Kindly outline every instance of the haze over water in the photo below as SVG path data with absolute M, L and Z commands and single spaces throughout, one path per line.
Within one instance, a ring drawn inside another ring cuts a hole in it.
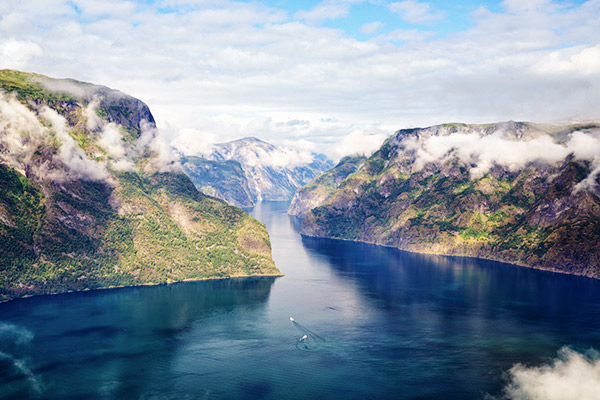
M 533 366 L 551 362 L 564 345 L 583 354 L 591 348 L 600 349 L 600 281 L 533 270 L 479 260 L 421 255 L 356 243 L 301 238 L 298 233 L 299 221 L 286 215 L 287 203 L 260 203 L 251 213 L 266 224 L 271 237 L 274 260 L 286 277 L 227 280 L 111 290 L 31 298 L 0 304 L 0 399 L 203 399 L 207 398 L 304 399 L 334 398 L 445 399 L 482 399 L 488 394 L 498 396 L 506 385 L 505 374 L 516 362 Z

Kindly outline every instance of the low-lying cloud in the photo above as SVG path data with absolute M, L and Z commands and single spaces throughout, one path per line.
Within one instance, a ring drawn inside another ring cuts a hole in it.
M 168 144 L 166 139 L 154 125 L 145 120 L 141 122 L 141 132 L 140 137 L 133 141 L 123 141 L 123 127 L 113 122 L 109 122 L 99 117 L 97 111 L 103 98 L 95 96 L 84 110 L 87 128 L 91 131 L 99 144 L 109 157 L 108 164 L 112 170 L 121 171 L 136 171 L 135 159 L 143 156 L 148 149 L 154 156 L 146 166 L 148 170 L 161 172 L 178 170 L 178 157 Z
M 568 348 L 563 348 L 558 353 L 558 358 L 548 364 L 540 366 L 527 366 L 519 364 L 512 367 L 508 373 L 508 383 L 504 390 L 504 395 L 500 399 L 509 400 L 594 400 L 599 399 L 600 391 L 600 353 L 595 350 L 590 350 L 584 353 L 580 353 Z
M 179 157 L 172 148 L 163 134 L 157 129 L 155 125 L 144 120 L 141 124 L 142 132 L 135 145 L 136 156 L 142 155 L 147 149 L 151 151 L 153 156 L 149 164 L 145 167 L 148 172 L 152 171 L 167 172 L 178 172 L 182 171 L 179 162 Z
M 352 155 L 357 154 L 369 156 L 380 147 L 388 135 L 379 133 L 377 134 L 370 134 L 360 130 L 357 130 L 343 137 L 338 145 L 334 147 L 333 154 L 338 160 L 347 155 Z
M 153 171 L 168 171 L 179 170 L 177 161 L 178 157 L 154 124 L 143 121 L 141 125 L 141 136 L 135 140 L 123 141 L 124 127 L 101 118 L 96 113 L 102 98 L 96 97 L 82 111 L 86 124 L 88 138 L 105 153 L 96 151 L 97 160 L 90 158 L 72 135 L 67 120 L 55 110 L 45 106 L 32 110 L 16 99 L 14 95 L 0 91 L 0 150 L 0 162 L 18 171 L 24 175 L 33 173 L 41 179 L 62 182 L 75 179 L 98 180 L 110 180 L 109 169 L 115 171 L 136 171 L 136 159 L 149 154 L 151 158 L 146 168 Z M 57 153 L 52 157 L 62 162 L 63 168 L 48 159 L 33 163 L 33 156 L 49 145 L 57 146 Z
M 0 148 L 5 148 L 7 151 L 0 151 L 0 161 L 4 164 L 24 174 L 26 166 L 37 148 L 42 142 L 43 133 L 44 127 L 42 127 L 34 114 L 14 98 L 14 96 L 0 92 Z
M 80 178 L 94 180 L 106 179 L 108 175 L 104 165 L 88 158 L 81 148 L 69 134 L 66 120 L 55 111 L 45 106 L 40 108 L 39 115 L 49 124 L 50 128 L 41 124 L 36 114 L 20 103 L 13 95 L 0 93 L 0 146 L 6 149 L 0 156 L 2 163 L 26 175 L 28 167 L 35 152 L 53 137 L 58 147 L 58 157 L 68 169 L 62 170 L 50 165 L 46 162 L 36 166 L 37 169 L 32 171 L 44 179 L 59 181 L 63 181 L 75 178 Z
M 45 389 L 42 381 L 34 374 L 29 358 L 20 356 L 22 346 L 28 345 L 34 337 L 34 334 L 25 327 L 0 321 L 0 362 L 2 365 L 3 378 L 10 378 L 2 381 L 2 390 L 3 398 L 41 398 Z
M 50 123 L 60 143 L 58 155 L 60 159 L 69 169 L 67 176 L 61 171 L 54 169 L 48 172 L 48 177 L 53 180 L 59 181 L 66 180 L 73 176 L 80 179 L 99 180 L 107 179 L 109 175 L 104 163 L 91 160 L 85 153 L 78 143 L 71 137 L 66 119 L 60 115 L 54 110 L 48 107 L 44 106 L 39 111 L 40 116 Z
M 234 146 L 229 144 L 219 145 L 215 147 L 219 154 L 226 159 L 233 159 L 240 160 L 245 165 L 251 167 L 270 167 L 278 170 L 289 169 L 302 166 L 307 165 L 315 160 L 311 152 L 284 147 L 265 145 L 261 143 L 253 146 Z M 214 158 L 210 153 L 207 158 Z
M 510 136 L 510 131 L 501 128 L 494 132 L 486 135 L 482 129 L 467 128 L 452 133 L 420 137 L 412 136 L 403 141 L 406 149 L 415 151 L 415 159 L 414 169 L 421 170 L 427 162 L 442 161 L 451 157 L 457 157 L 464 162 L 472 166 L 470 173 L 472 178 L 478 178 L 484 175 L 496 164 L 507 168 L 513 172 L 523 168 L 529 163 L 536 161 L 541 161 L 551 164 L 564 160 L 567 156 L 572 155 L 578 159 L 591 161 L 593 170 L 586 180 L 580 183 L 576 189 L 583 189 L 594 184 L 595 178 L 600 172 L 600 130 L 576 131 L 570 134 L 563 143 L 556 142 L 550 135 L 539 132 L 534 132 L 529 139 L 516 140 Z

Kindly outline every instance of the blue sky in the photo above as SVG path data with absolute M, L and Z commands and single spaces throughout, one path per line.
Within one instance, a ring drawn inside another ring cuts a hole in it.
M 0 2 L 0 66 L 102 84 L 136 96 L 149 104 L 168 144 L 198 153 L 212 143 L 252 135 L 275 143 L 325 152 L 335 158 L 353 151 L 371 149 L 397 129 L 448 122 L 480 123 L 513 120 L 560 122 L 600 118 L 600 1 L 506 0 L 499 1 L 343 0 L 300 1 L 164 0 L 13 0 Z
M 362 2 L 350 6 L 347 17 L 324 21 L 324 26 L 343 30 L 352 36 L 360 40 L 366 40 L 374 35 L 361 32 L 361 28 L 368 24 L 377 22 L 383 24 L 376 34 L 385 34 L 397 29 L 415 29 L 435 32 L 435 37 L 453 32 L 465 30 L 470 25 L 469 14 L 481 6 L 493 10 L 498 8 L 497 2 L 487 2 L 467 1 L 458 3 L 452 2 L 431 1 L 427 3 L 431 6 L 431 12 L 440 15 L 432 20 L 408 22 L 397 13 L 392 12 L 389 8 L 390 2 Z M 304 1 L 302 2 L 285 2 L 293 3 L 293 7 L 284 7 L 292 16 L 299 10 L 310 10 L 320 2 L 312 1 Z M 275 7 L 281 6 L 281 1 L 266 2 Z

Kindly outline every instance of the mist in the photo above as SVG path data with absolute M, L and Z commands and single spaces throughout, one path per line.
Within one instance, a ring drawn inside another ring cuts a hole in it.
M 415 157 L 414 169 L 418 171 L 430 162 L 443 161 L 453 157 L 457 157 L 466 164 L 471 165 L 470 174 L 471 178 L 476 179 L 482 177 L 495 165 L 500 165 L 512 171 L 522 170 L 529 162 L 542 161 L 550 164 L 554 164 L 563 160 L 571 154 L 577 159 L 591 161 L 594 171 L 576 187 L 578 191 L 594 184 L 595 178 L 600 172 L 600 130 L 588 130 L 576 131 L 570 134 L 560 143 L 547 134 L 540 131 L 533 131 L 525 139 L 515 139 L 515 132 L 502 128 L 486 135 L 483 129 L 468 127 L 455 132 L 445 134 L 442 130 L 450 128 L 441 127 L 442 134 L 429 136 L 426 132 L 418 137 L 411 136 L 401 141 L 407 150 L 414 151 Z
M 33 333 L 23 326 L 0 321 L 0 361 L 2 369 L 2 398 L 41 398 L 44 391 L 44 384 L 34 372 L 29 358 L 24 356 L 22 350 L 27 347 L 34 337 Z M 5 378 L 21 378 L 11 380 Z
M 0 147 L 6 148 L 6 151 L 0 151 L 0 159 L 2 163 L 18 171 L 24 175 L 26 174 L 25 168 L 37 147 L 43 143 L 43 139 L 47 132 L 47 128 L 43 127 L 33 113 L 18 101 L 14 96 L 0 91 Z
M 600 393 L 600 353 L 592 348 L 583 354 L 566 347 L 559 350 L 557 358 L 550 363 L 539 366 L 527 366 L 520 364 L 513 366 L 508 373 L 508 382 L 501 399 L 512 400 L 597 400 Z
M 360 130 L 356 130 L 342 138 L 339 144 L 334 148 L 333 153 L 337 161 L 344 157 L 344 156 L 357 154 L 369 157 L 373 152 L 380 148 L 382 144 L 389 135 L 381 134 L 370 134 Z
M 238 153 L 243 156 L 246 164 L 251 167 L 260 165 L 273 168 L 279 170 L 307 165 L 314 161 L 314 157 L 310 152 L 293 149 L 285 147 L 277 147 L 267 150 L 261 147 L 239 148 Z
M 147 172 L 181 172 L 182 168 L 179 162 L 179 157 L 170 145 L 167 140 L 155 126 L 146 121 L 142 121 L 141 127 L 142 132 L 135 145 L 136 156 L 138 157 L 144 154 L 147 149 L 151 151 L 154 155 L 149 164 L 144 167 Z
M 71 136 L 68 130 L 67 121 L 55 111 L 45 106 L 39 109 L 39 115 L 49 126 L 43 126 L 36 114 L 21 103 L 11 94 L 0 93 L 0 145 L 7 150 L 0 155 L 2 163 L 27 176 L 27 169 L 35 152 L 53 141 L 58 148 L 57 158 L 65 165 L 65 171 L 45 161 L 30 171 L 43 179 L 61 182 L 72 179 L 79 178 L 91 180 L 99 180 L 108 178 L 108 173 L 104 165 L 88 158 L 79 145 Z
M 60 115 L 54 110 L 48 107 L 44 106 L 39 111 L 40 116 L 50 123 L 56 136 L 60 142 L 58 155 L 60 159 L 69 169 L 66 175 L 61 171 L 57 170 L 53 170 L 49 172 L 50 179 L 58 181 L 67 180 L 72 177 L 91 180 L 102 180 L 107 179 L 109 175 L 105 163 L 91 160 L 75 140 L 71 137 L 66 119 Z

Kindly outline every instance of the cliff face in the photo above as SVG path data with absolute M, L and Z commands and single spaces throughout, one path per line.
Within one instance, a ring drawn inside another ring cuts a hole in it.
M 182 164 L 186 173 L 195 184 L 199 191 L 205 194 L 219 198 L 234 206 L 245 208 L 252 208 L 256 202 L 257 197 L 256 192 L 250 189 L 248 181 L 240 163 L 235 160 L 224 160 L 220 161 L 208 160 L 199 157 L 189 156 L 181 159 Z
M 264 226 L 240 210 L 198 192 L 190 180 L 173 162 L 159 140 L 152 115 L 143 102 L 108 88 L 69 80 L 57 80 L 38 75 L 3 69 L 0 73 L 0 285 L 0 300 L 29 295 L 128 285 L 163 283 L 192 279 L 252 275 L 279 274 L 271 258 L 269 237 Z
M 513 122 L 482 126 L 449 124 L 429 128 L 398 131 L 355 173 L 346 178 L 324 206 L 314 208 L 304 221 L 302 235 L 356 240 L 420 252 L 488 258 L 527 266 L 600 278 L 600 194 L 598 178 L 600 171 L 600 126 L 593 124 L 582 126 L 542 126 Z
M 256 138 L 245 138 L 215 145 L 210 153 L 201 158 L 197 157 L 185 157 L 183 167 L 198 189 L 204 193 L 214 195 L 225 200 L 231 204 L 242 207 L 252 207 L 256 202 L 264 200 L 283 201 L 291 199 L 297 189 L 325 170 L 331 167 L 332 163 L 323 156 L 306 154 L 286 149 L 280 148 Z
M 331 198 L 341 183 L 351 174 L 355 172 L 362 166 L 366 159 L 364 156 L 354 155 L 345 157 L 333 168 L 321 174 L 304 186 L 297 190 L 291 201 L 287 214 L 305 218 L 312 209 L 324 204 Z

